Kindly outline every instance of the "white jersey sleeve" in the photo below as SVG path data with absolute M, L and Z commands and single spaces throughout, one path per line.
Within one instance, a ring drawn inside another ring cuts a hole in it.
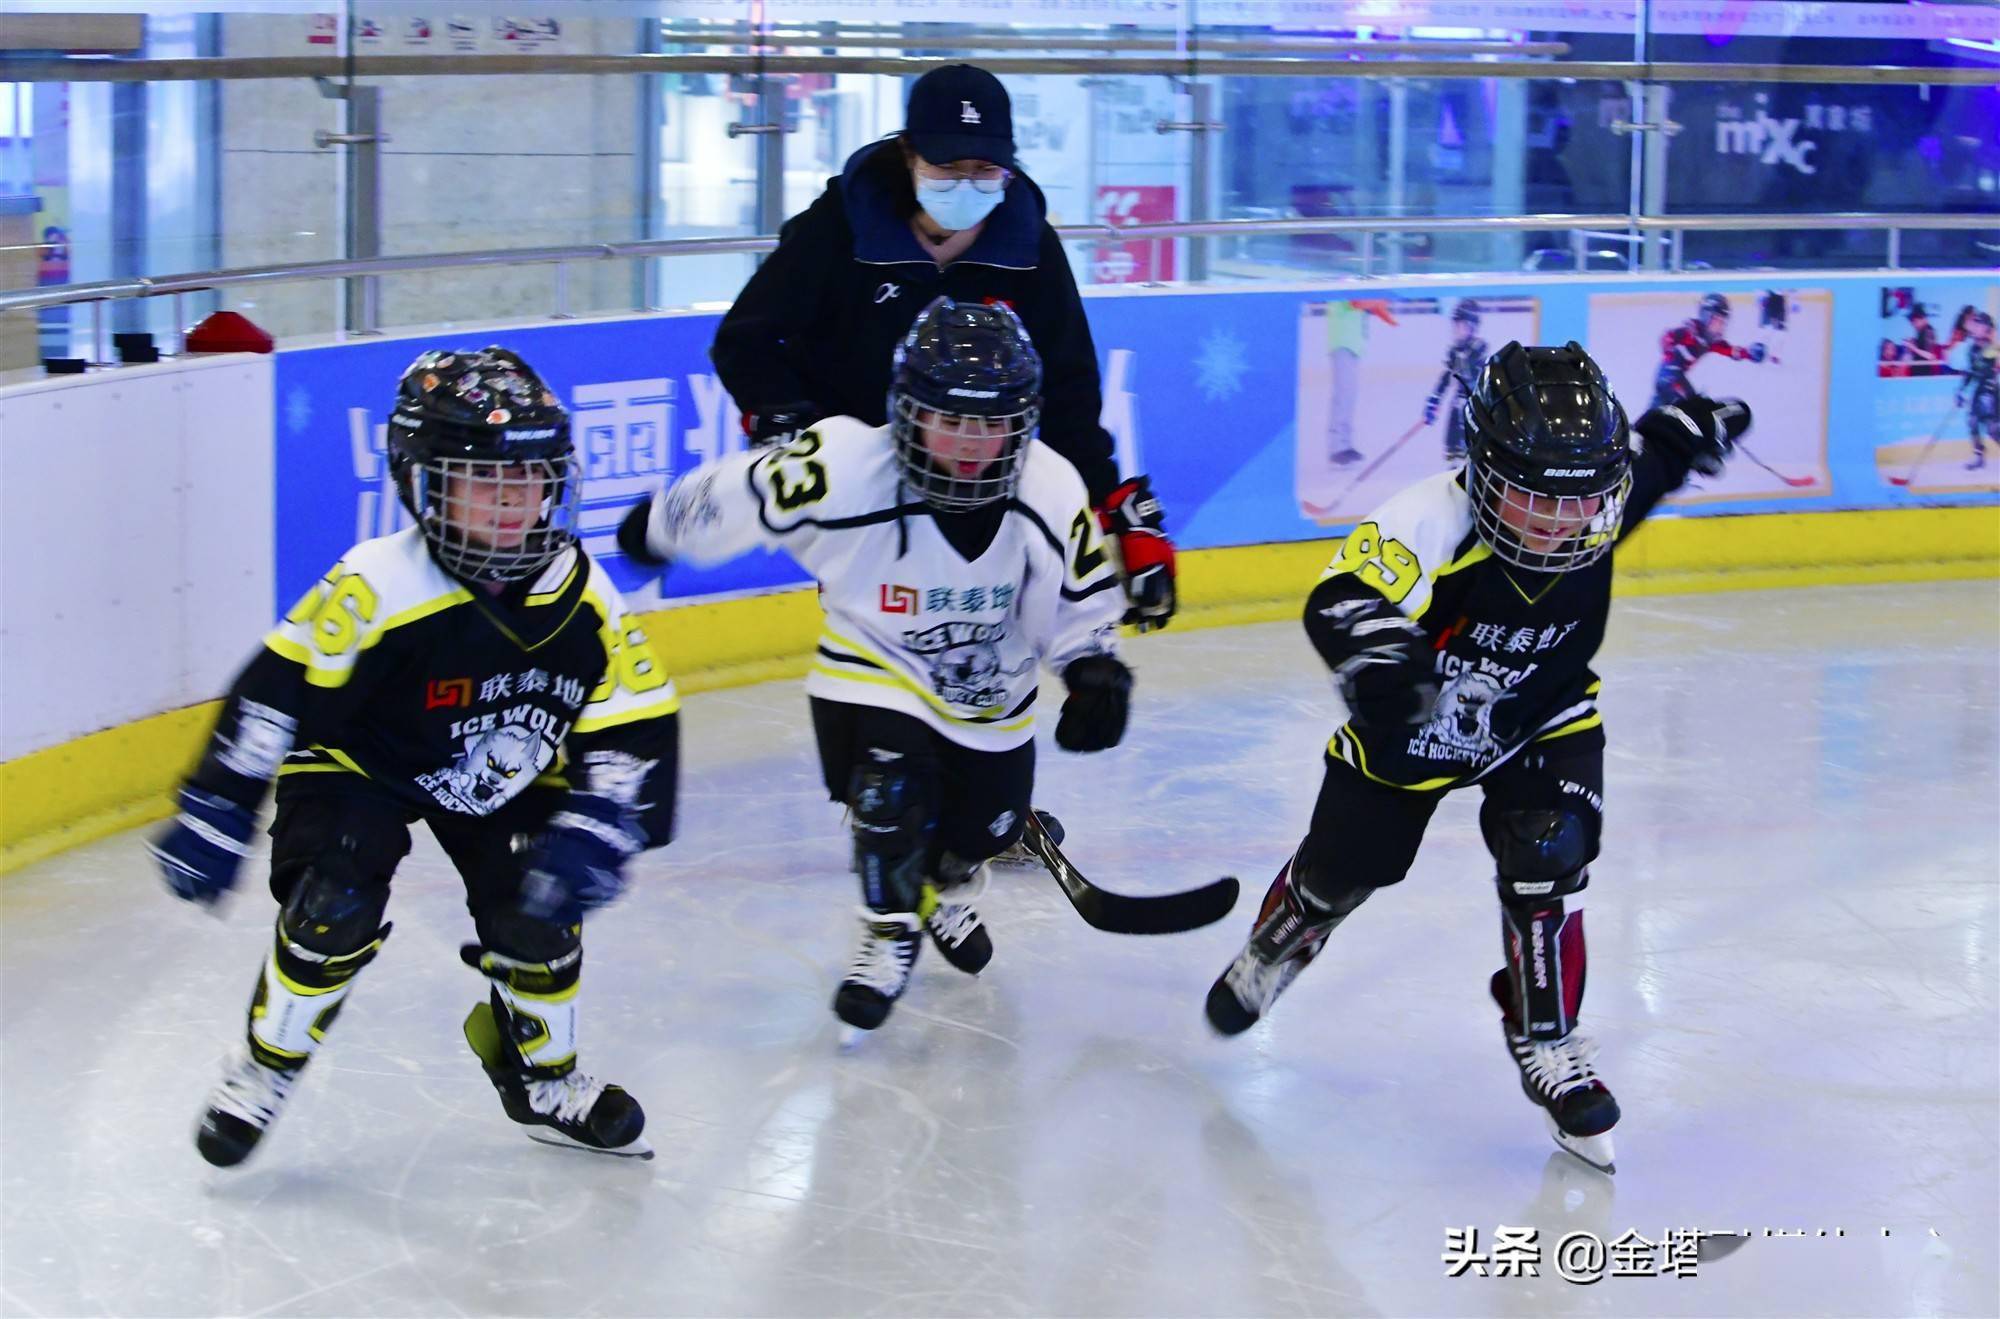
M 469 591 L 435 565 L 417 528 L 411 527 L 397 533 L 355 544 L 289 611 L 265 639 L 265 647 L 305 667 L 307 683 L 322 689 L 346 686 L 359 656 L 376 645 L 387 631 L 470 600 Z
M 1454 472 L 1446 471 L 1404 488 L 1354 527 L 1320 577 L 1321 581 L 1347 573 L 1378 592 L 1410 618 L 1421 618 L 1430 605 L 1435 579 L 1463 569 L 1489 556 L 1491 550 L 1476 536 L 1470 498 Z
M 678 690 L 658 659 L 639 620 L 627 611 L 622 597 L 604 569 L 593 559 L 588 562 L 589 575 L 584 593 L 585 602 L 599 617 L 599 636 L 606 653 L 606 672 L 576 718 L 572 733 L 587 734 L 675 714 L 679 708 Z
M 1124 612 L 1125 600 L 1082 480 L 1072 465 L 1041 442 L 1034 441 L 1025 457 L 1017 501 L 1042 533 L 1032 549 L 1020 607 L 1021 623 L 1042 662 L 1058 673 L 1076 658 L 1091 654 L 1117 655 L 1117 625 Z
M 755 548 L 782 548 L 804 563 L 822 530 L 869 508 L 879 495 L 868 475 L 880 446 L 875 429 L 850 417 L 824 419 L 788 444 L 740 453 L 691 471 L 654 496 L 648 523 L 648 547 L 657 556 L 705 564 L 722 562 Z

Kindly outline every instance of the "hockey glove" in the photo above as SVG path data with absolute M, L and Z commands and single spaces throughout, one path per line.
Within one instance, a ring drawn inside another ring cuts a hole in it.
M 1143 632 L 1165 627 L 1177 609 L 1175 546 L 1166 534 L 1163 511 L 1146 476 L 1133 477 L 1112 491 L 1097 513 L 1105 533 L 1116 537 L 1122 585 L 1129 605 L 1122 621 Z
M 625 890 L 624 864 L 644 846 L 631 811 L 624 804 L 601 794 L 572 792 L 549 820 L 544 832 L 527 859 L 520 894 L 520 909 L 527 916 L 565 925 L 577 923 L 586 911 L 614 902 Z
M 742 426 L 751 446 L 757 448 L 788 445 L 797 434 L 825 415 L 816 403 L 802 400 L 767 405 L 742 415 Z
M 1669 405 L 1651 410 L 1641 417 L 1635 427 L 1647 444 L 1656 445 L 1685 462 L 1690 468 L 1707 476 L 1720 475 L 1737 439 L 1751 427 L 1751 411 L 1741 400 L 1712 400 L 1699 395 L 1689 395 Z
M 1746 354 L 1747 359 L 1754 364 L 1765 362 L 1767 354 L 1767 346 L 1761 342 L 1750 344 Z
M 1429 720 L 1438 696 L 1430 639 L 1420 626 L 1383 598 L 1340 599 L 1321 612 L 1329 618 L 1335 642 L 1346 654 L 1333 668 L 1334 683 L 1354 720 L 1364 726 L 1391 727 L 1420 724 Z
M 183 787 L 176 796 L 180 809 L 174 821 L 148 844 L 170 889 L 182 899 L 211 907 L 232 888 L 244 858 L 250 853 L 256 815 L 232 800 L 191 787 Z
M 1055 736 L 1058 746 L 1071 752 L 1093 752 L 1116 746 L 1122 738 L 1129 714 L 1129 695 L 1133 680 L 1130 669 L 1115 657 L 1104 655 L 1088 655 L 1072 661 L 1061 673 L 1069 693 L 1063 705 Z
M 1437 393 L 1427 397 L 1422 416 L 1422 424 L 1426 426 L 1433 424 L 1436 420 L 1439 413 L 1441 398 Z

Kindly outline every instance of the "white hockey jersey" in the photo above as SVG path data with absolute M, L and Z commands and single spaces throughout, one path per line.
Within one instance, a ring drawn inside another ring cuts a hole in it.
M 761 545 L 783 549 L 819 581 L 825 622 L 806 690 L 815 697 L 894 710 L 919 718 L 955 743 L 977 750 L 1008 750 L 1031 739 L 1040 660 L 1057 673 L 1081 655 L 1115 655 L 1124 599 L 1080 477 L 1069 463 L 1038 440 L 1029 442 L 1017 490 L 985 550 L 969 561 L 946 539 L 926 504 L 903 484 L 890 429 L 839 416 L 821 422 L 787 446 L 739 454 L 689 473 L 653 499 L 647 535 L 650 550 L 661 557 L 713 564 Z

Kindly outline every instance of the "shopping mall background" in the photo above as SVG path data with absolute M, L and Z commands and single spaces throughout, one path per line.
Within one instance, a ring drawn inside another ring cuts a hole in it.
M 819 71 L 777 77 L 767 98 L 752 48 L 720 35 L 755 18 L 889 46 L 769 47 L 780 55 L 963 56 L 988 38 L 1050 32 L 1108 42 L 1155 39 L 1194 76 L 1078 72 L 1008 73 L 1022 158 L 1061 224 L 1331 216 L 1993 211 L 2000 203 L 2000 87 L 1725 81 L 1673 83 L 1658 197 L 1644 197 L 1643 139 L 1630 83 L 1619 79 L 1418 77 L 1330 78 L 1231 73 L 1227 42 L 1361 36 L 1462 44 L 1564 42 L 1552 64 L 1588 61 L 1992 68 L 2000 61 L 2000 13 L 1975 5 L 1638 3 L 1334 3 L 1327 0 L 1094 0 L 1090 3 L 570 3 L 132 3 L 103 39 L 120 59 L 466 54 L 475 57 L 664 54 L 734 56 L 742 72 L 371 77 L 381 91 L 379 234 L 355 234 L 343 147 L 314 139 L 343 131 L 346 103 L 306 77 L 140 82 L 0 81 L 0 193 L 34 199 L 35 282 L 48 285 L 333 258 L 766 232 L 810 202 L 853 149 L 898 127 L 909 74 Z M 1078 244 L 1073 254 L 1080 283 L 1182 278 L 1261 280 L 1358 272 L 1361 246 L 1350 234 L 1237 237 L 1210 246 Z M 403 325 L 545 314 L 555 297 L 553 268 L 417 273 L 384 283 L 382 322 Z M 757 258 L 731 254 L 575 270 L 565 298 L 577 312 L 729 300 Z M 1883 261 L 1880 232 L 1690 234 L 1685 259 L 1720 266 L 1851 268 Z M 1386 270 L 1511 271 L 1563 234 L 1415 234 L 1384 249 Z M 337 286 L 293 283 L 193 299 L 184 311 L 236 306 L 281 337 L 330 331 L 340 324 Z M 1993 233 L 1911 233 L 1900 253 L 1906 265 L 1993 266 Z M 116 304 L 113 328 L 168 331 L 173 308 L 160 301 Z M 66 353 L 84 310 L 43 312 L 45 351 Z M 728 132 L 761 125 L 767 107 L 784 127 L 779 185 L 765 134 Z M 1219 133 L 1159 130 L 1193 122 L 1196 90 Z M 1636 259 L 1621 245 L 1591 259 L 1601 269 Z M 1763 123 L 1797 125 L 1776 145 Z M 27 14 L 82 6 L 26 3 Z M 999 63 L 1037 52 L 1003 47 Z
M 1761 418 L 1749 458 L 1678 496 L 1620 558 L 1623 589 L 1682 590 L 2000 573 L 2000 453 L 1982 468 L 1967 428 L 1977 312 L 2000 315 L 2000 7 L 1962 4 L 1752 4 L 1705 0 L 631 0 L 190 5 L 14 0 L 0 36 L 0 586 L 9 625 L 0 628 L 0 869 L 158 813 L 246 644 L 349 543 L 402 525 L 384 449 L 389 384 L 421 348 L 505 339 L 540 364 L 575 410 L 585 466 L 585 540 L 654 622 L 656 641 L 691 690 L 799 671 L 818 625 L 811 593 L 781 555 L 659 577 L 619 561 L 609 530 L 648 488 L 744 443 L 705 353 L 717 319 L 760 258 L 756 240 L 810 202 L 853 150 L 899 127 L 908 81 L 938 59 L 971 58 L 998 70 L 1012 92 L 1021 159 L 1064 227 L 1103 368 L 1106 424 L 1125 470 L 1151 474 L 1183 551 L 1180 627 L 1291 615 L 1336 535 L 1393 490 L 1446 462 L 1438 428 L 1422 424 L 1458 310 L 1477 307 L 1486 339 L 1581 340 L 1635 410 L 1653 397 L 1663 336 L 1713 293 L 1732 300 L 1731 338 L 1756 358 L 1698 362 L 1693 386 L 1749 399 Z M 218 308 L 239 312 L 277 336 L 275 354 L 175 357 L 184 327 Z M 118 332 L 152 332 L 167 361 L 125 366 Z M 78 646 L 76 637 L 136 634 L 147 647 Z M 1352 434 L 1366 462 L 1335 459 L 1333 436 Z M 37 358 L 68 358 L 85 373 L 43 376 Z

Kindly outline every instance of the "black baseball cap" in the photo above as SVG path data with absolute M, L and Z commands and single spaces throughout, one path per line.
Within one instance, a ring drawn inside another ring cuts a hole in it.
M 906 116 L 906 132 L 911 146 L 928 162 L 943 164 L 962 159 L 983 159 L 1012 169 L 1015 163 L 1010 100 L 1000 81 L 990 72 L 965 63 L 935 68 L 918 79 L 910 91 Z

